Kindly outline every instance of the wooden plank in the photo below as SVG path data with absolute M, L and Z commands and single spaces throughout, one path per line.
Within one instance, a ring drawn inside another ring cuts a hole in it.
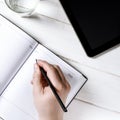
M 97 94 L 96 92 L 95 97 L 94 94 L 92 94 L 96 91 L 95 88 L 97 84 L 98 87 L 99 83 L 98 85 L 99 82 L 102 87 L 103 84 L 103 87 L 101 89 L 104 88 L 108 91 L 106 93 L 109 93 L 109 90 L 112 91 L 112 87 L 108 87 L 108 90 L 104 84 L 105 81 L 103 81 L 104 79 L 106 80 L 108 85 L 111 83 L 115 83 L 113 84 L 114 86 L 115 89 L 116 87 L 116 85 L 114 85 L 115 84 L 118 84 L 113 82 L 115 81 L 119 81 L 119 77 L 118 76 L 120 76 L 120 59 L 119 52 L 120 54 L 120 49 L 119 47 L 97 58 L 88 58 L 85 53 L 81 45 L 72 28 L 70 25 L 67 25 L 46 17 L 41 16 L 29 18 L 22 18 L 18 15 L 14 13 L 7 8 L 3 5 L 0 5 L 0 11 L 25 30 L 42 43 L 58 54 L 64 57 L 68 58 L 67 61 L 71 60 L 72 61 L 76 61 L 77 63 L 77 65 L 73 65 L 76 67 L 81 70 L 88 75 L 91 80 L 93 80 L 93 82 L 89 82 L 88 88 L 90 88 L 91 91 L 91 92 L 92 93 L 88 94 L 90 91 L 88 89 L 87 91 L 88 93 L 84 93 L 87 97 L 82 100 L 88 100 L 89 102 L 97 104 L 98 106 L 102 106 L 101 103 L 104 103 L 104 99 L 105 100 L 105 104 L 107 104 L 107 101 L 103 98 L 105 94 L 104 95 L 102 90 L 102 95 L 100 89 L 97 88 L 96 89 L 98 89 Z M 99 102 L 97 98 L 102 97 L 103 101 L 99 103 Z M 96 101 L 95 102 L 89 97 L 94 96 Z M 104 72 L 112 74 L 114 75 L 110 75 L 104 74 L 102 73 Z M 119 110 L 120 109 L 115 107 L 112 108 L 116 110 L 118 109 Z M 107 107 L 111 106 L 110 105 L 110 102 L 109 101 Z M 93 77 L 93 73 L 96 73 L 96 76 Z M 117 91 L 117 95 L 114 94 L 113 96 L 119 96 Z M 96 70 L 102 71 L 101 72 L 97 72 Z M 92 68 L 97 69 L 95 70 L 91 70 L 93 69 Z M 110 98 L 111 98 L 110 94 L 108 94 Z M 118 105 L 118 101 L 117 100 L 117 105 L 114 106 L 116 106 Z M 95 81 L 99 81 L 98 83 Z M 109 80 L 110 81 L 112 82 L 109 83 Z M 32 26 L 32 27 L 29 26 L 33 25 Z M 115 77 L 116 76 L 112 76 L 115 75 L 117 76 Z
M 98 69 L 102 70 L 100 71 L 105 71 L 112 74 L 120 76 L 120 58 L 119 51 L 120 53 L 120 48 L 118 48 L 118 47 L 114 49 L 113 47 L 112 51 L 108 49 L 108 52 L 104 52 L 106 53 L 101 55 L 103 56 L 99 56 L 95 58 L 93 58 L 93 59 L 86 56 L 86 53 L 85 55 L 82 47 L 81 44 L 77 43 L 81 46 L 80 47 L 75 45 L 77 45 L 77 44 L 73 43 L 71 39 L 68 40 L 71 41 L 72 44 L 71 49 L 70 48 L 68 48 L 68 43 L 64 44 L 66 46 L 63 46 L 63 47 L 68 49 L 67 53 L 67 54 L 66 54 L 63 56 L 68 56 L 69 59 L 72 59 L 76 61 L 80 61 L 80 64 L 84 64 L 91 67 Z M 46 3 L 48 2 L 48 5 L 50 1 L 52 3 L 56 3 L 55 6 L 60 10 L 56 10 L 57 12 L 57 16 L 54 16 L 48 14 L 50 13 L 45 13 L 44 10 L 40 12 L 43 14 L 52 18 L 57 19 L 63 21 L 67 23 L 69 23 L 69 20 L 68 20 L 64 11 L 59 1 L 60 0 L 48 0 Z M 75 34 L 73 29 L 72 27 L 68 29 L 72 30 L 70 31 L 72 32 L 68 31 L 71 32 L 66 34 L 72 35 L 69 37 L 74 39 L 72 40 L 78 39 L 77 37 L 72 37 L 77 35 Z M 61 54 L 62 56 L 63 54 L 64 53 L 65 53 L 63 48 L 63 51 L 60 51 L 60 49 L 57 50 L 58 46 L 57 47 L 54 51 L 58 50 L 57 51 L 57 53 Z M 71 51 L 71 50 L 75 53 L 77 54 L 73 54 L 72 56 L 69 56 L 68 53 L 68 52 Z M 40 9 L 45 8 L 42 6 L 40 7 L 38 8 Z M 81 52 L 77 51 L 77 50 L 78 50 L 83 51 Z M 50 5 L 48 6 L 52 8 L 52 6 Z M 54 48 L 53 45 L 51 48 L 55 49 Z M 65 21 L 67 20 L 68 22 Z M 74 50 L 76 50 L 76 51 L 73 51 Z M 79 40 L 75 40 L 77 41 Z
M 79 93 L 76 98 L 83 101 L 87 102 L 91 104 L 111 111 L 115 111 L 120 113 L 120 77 L 117 77 L 113 75 L 107 74 L 106 73 L 95 70 L 76 63 L 70 62 L 73 65 L 79 70 L 83 72 L 88 78 L 88 80 L 84 87 L 82 89 Z
M 112 112 L 99 108 L 96 107 L 83 102 L 74 100 L 72 104 L 69 106 L 68 113 L 65 113 L 64 118 L 64 120 L 120 120 L 120 114 L 118 113 Z
M 29 18 L 22 18 L 18 15 L 12 12 L 2 4 L 0 4 L 0 12 L 4 14 L 21 27 L 33 36 L 42 43 L 47 46 L 58 54 L 64 57 L 68 61 L 75 61 L 78 63 L 72 62 L 72 63 L 75 67 L 82 71 L 88 76 L 89 80 L 85 86 L 82 90 L 78 95 L 77 98 L 83 101 L 85 101 L 91 104 L 93 104 L 93 106 L 89 105 L 85 103 L 81 102 L 74 103 L 73 107 L 70 108 L 70 112 L 66 115 L 66 119 L 77 119 L 81 119 L 77 116 L 80 116 L 85 120 L 92 118 L 92 120 L 105 119 L 113 120 L 113 117 L 115 120 L 120 119 L 120 118 L 119 114 L 110 111 L 112 111 L 120 112 L 120 103 L 119 105 L 120 97 L 120 87 L 119 89 L 120 83 L 120 57 L 119 55 L 120 51 L 120 47 L 117 48 L 110 51 L 103 55 L 96 58 L 88 58 L 85 53 L 75 33 L 74 32 L 72 27 L 68 24 L 65 24 L 62 22 L 54 20 L 58 19 L 56 13 L 52 14 L 54 16 L 55 14 L 55 19 L 52 19 L 47 18 L 51 16 L 45 17 L 41 16 Z M 104 110 L 101 110 L 101 108 L 108 109 L 109 111 Z M 95 106 L 102 107 L 100 108 L 96 108 Z M 78 108 L 78 105 L 80 109 L 76 109 Z M 47 12 L 46 15 L 48 14 Z
M 70 106 L 69 105 L 68 112 L 64 114 L 64 120 L 114 120 L 112 119 L 119 120 L 120 118 L 120 114 L 118 113 L 105 110 L 92 105 L 88 104 L 87 103 L 76 100 L 74 100 Z M 28 115 L 25 113 L 24 113 L 15 106 L 10 103 L 9 103 L 6 101 L 4 101 L 7 106 L 9 109 L 6 111 L 2 112 L 2 116 L 5 118 L 9 120 L 10 119 L 11 120 L 11 119 L 14 120 L 14 119 L 21 120 L 22 117 L 22 120 L 27 120 L 29 118 L 31 120 L 35 119 L 33 118 L 32 118 Z M 12 110 L 12 112 L 14 111 L 16 113 L 15 111 L 17 111 L 21 114 L 21 118 L 18 118 L 16 114 L 13 116 L 10 114 Z M 6 112 L 9 111 L 9 113 Z M 8 116 L 10 118 L 8 119 Z
M 68 20 L 67 16 L 64 11 L 62 6 L 58 0 L 47 0 L 43 1 L 45 0 L 41 0 L 38 5 L 35 11 L 35 12 L 39 14 L 44 15 L 51 18 L 64 23 L 69 24 L 70 24 L 69 20 Z
M 40 16 L 34 16 L 30 18 L 22 18 L 17 14 L 16 14 L 8 9 L 6 6 L 1 4 L 0 7 L 0 9 L 1 13 L 2 13 L 9 18 L 14 22 L 21 27 L 30 34 L 46 46 L 58 54 L 62 56 L 77 62 L 82 65 L 97 69 L 98 70 L 112 74 L 118 76 L 120 76 L 120 54 L 119 56 L 120 51 L 120 47 L 118 47 L 112 50 L 110 50 L 104 54 L 100 56 L 95 58 L 91 58 L 87 57 L 83 48 L 72 27 L 73 26 L 71 26 L 67 24 L 61 23 L 53 19 L 49 19 L 48 17 Z M 29 26 L 33 25 L 32 26 L 32 27 Z
M 46 17 L 40 16 L 29 18 L 22 18 L 17 14 L 16 14 L 8 9 L 5 5 L 1 5 L 0 7 L 0 11 L 9 18 L 38 40 L 46 46 L 52 50 L 56 53 L 62 56 L 77 62 L 82 65 L 97 69 L 98 70 L 112 74 L 118 76 L 120 76 L 120 54 L 119 56 L 120 51 L 120 47 L 118 47 L 112 50 L 110 50 L 104 54 L 98 57 L 94 58 L 89 58 L 85 53 L 84 49 L 83 49 L 81 44 L 71 26 L 63 23 L 61 23 L 52 19 L 50 19 Z M 33 25 L 32 26 L 32 27 L 29 26 Z

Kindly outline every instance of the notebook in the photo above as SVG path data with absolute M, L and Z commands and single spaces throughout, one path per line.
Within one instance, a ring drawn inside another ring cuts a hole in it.
M 45 47 L 29 35 L 6 18 L 1 15 L 0 16 L 0 117 L 1 117 L 6 120 L 28 120 L 26 119 L 33 120 L 37 120 L 37 113 L 34 107 L 33 100 L 32 90 L 32 86 L 30 83 L 34 70 L 34 64 L 36 59 L 46 60 L 48 63 L 59 65 L 62 70 L 64 74 L 64 75 L 70 84 L 71 88 L 70 92 L 67 98 L 67 100 L 65 106 L 68 107 L 71 102 L 76 95 L 83 86 L 87 80 L 87 78 L 80 72 L 68 64 L 55 54 L 47 48 Z

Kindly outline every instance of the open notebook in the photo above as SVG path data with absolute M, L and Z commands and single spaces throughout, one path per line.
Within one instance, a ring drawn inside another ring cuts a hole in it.
M 71 86 L 71 90 L 67 98 L 66 104 L 65 106 L 67 107 L 75 96 L 85 83 L 87 79 L 84 75 L 76 70 L 61 59 L 52 52 L 45 47 L 40 44 L 35 40 L 23 31 L 8 20 L 1 15 L 0 16 L 0 95 L 0 115 L 3 119 L 8 120 L 37 120 L 37 114 L 33 104 L 32 85 L 31 86 L 30 82 L 32 79 L 33 71 L 34 67 L 35 59 L 40 59 L 45 60 L 52 64 L 56 64 L 59 65 L 63 72 L 66 78 L 70 84 Z

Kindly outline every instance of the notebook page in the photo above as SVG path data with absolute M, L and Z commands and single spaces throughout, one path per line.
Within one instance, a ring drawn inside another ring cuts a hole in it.
M 23 63 L 27 57 L 33 50 L 36 47 L 37 43 L 36 41 L 35 41 L 25 33 L 14 25 L 0 15 L 0 95 L 1 93 L 12 78 L 15 74 L 19 68 Z
M 51 64 L 55 64 L 59 65 L 62 70 L 63 71 L 66 78 L 70 84 L 71 85 L 71 89 L 70 94 L 69 94 L 67 99 L 66 106 L 70 103 L 71 99 L 73 98 L 80 88 L 84 83 L 86 80 L 80 73 L 76 71 L 67 64 L 57 57 L 52 53 L 42 46 L 40 45 L 39 44 L 33 53 L 32 53 L 30 57 L 23 66 L 19 72 L 11 83 L 8 87 L 4 92 L 2 96 L 3 97 L 12 103 L 27 114 L 28 114 L 37 120 L 37 115 L 36 111 L 34 107 L 33 100 L 32 89 L 32 85 L 29 83 L 31 82 L 34 69 L 34 64 L 36 59 L 40 59 L 45 60 L 51 63 Z M 7 109 L 7 107 L 2 107 L 1 109 Z M 12 114 L 12 109 L 11 112 Z M 47 107 L 46 105 L 45 107 Z
M 2 117 L 2 119 L 0 119 L 0 120 L 35 120 L 35 119 L 25 113 L 14 105 L 6 100 L 6 99 L 0 97 L 0 107 L 3 108 L 3 106 L 7 108 L 8 109 L 0 109 L 0 117 Z M 11 114 L 12 111 L 13 114 Z M 19 115 L 19 119 L 18 118 Z

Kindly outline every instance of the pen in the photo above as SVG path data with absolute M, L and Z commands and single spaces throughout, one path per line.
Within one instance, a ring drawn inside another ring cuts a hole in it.
M 47 76 L 46 71 L 41 67 L 40 66 L 40 70 L 45 79 L 50 87 L 57 100 L 59 104 L 65 113 L 66 111 L 67 113 L 67 109 L 63 103 L 61 99 L 57 93 L 54 87 L 51 82 Z M 37 59 L 36 62 L 37 64 Z

